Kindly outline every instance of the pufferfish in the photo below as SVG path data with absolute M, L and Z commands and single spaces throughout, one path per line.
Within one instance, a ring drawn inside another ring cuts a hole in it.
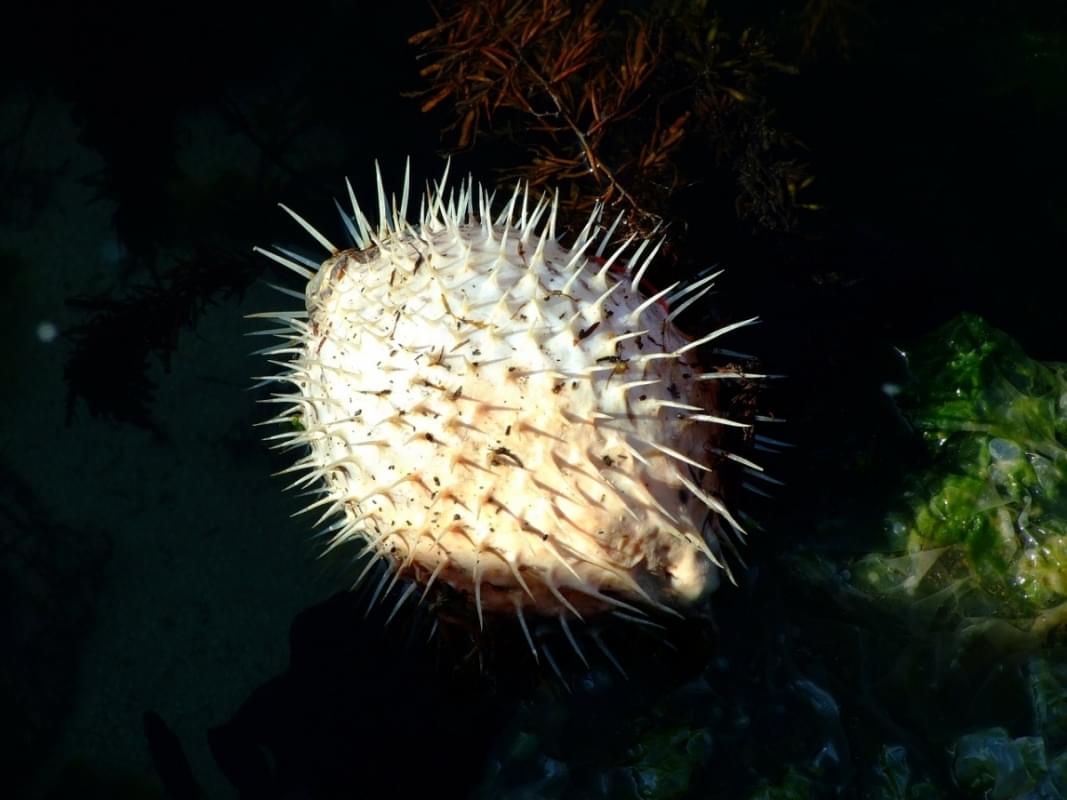
M 631 237 L 611 248 L 622 215 L 604 232 L 600 205 L 569 246 L 556 237 L 558 197 L 534 200 L 519 184 L 501 211 L 493 212 L 493 195 L 469 179 L 449 189 L 447 165 L 442 179 L 425 191 L 415 222 L 409 221 L 410 167 L 406 169 L 401 198 L 387 196 L 377 169 L 378 225 L 370 225 L 348 183 L 351 213 L 337 205 L 354 246 L 340 249 L 294 211 L 282 206 L 329 254 L 321 264 L 281 247 L 259 251 L 307 280 L 299 309 L 254 315 L 281 325 L 265 332 L 283 341 L 263 351 L 283 370 L 266 380 L 285 387 L 265 401 L 282 407 L 270 421 L 286 428 L 268 439 L 303 454 L 286 472 L 300 475 L 291 486 L 311 490 L 316 499 L 305 510 L 320 510 L 329 549 L 357 541 L 368 556 L 365 570 L 386 564 L 376 596 L 400 587 L 393 614 L 417 591 L 422 598 L 447 586 L 481 628 L 489 617 L 516 618 L 536 658 L 528 618 L 557 619 L 573 644 L 570 622 L 612 613 L 641 618 L 654 610 L 681 615 L 700 605 L 730 571 L 723 551 L 746 532 L 724 501 L 719 465 L 732 458 L 754 471 L 760 467 L 722 447 L 725 428 L 750 426 L 715 410 L 722 379 L 766 376 L 703 368 L 697 356 L 704 346 L 758 319 L 743 319 L 693 338 L 676 327 L 675 320 L 709 291 L 718 272 L 644 296 L 645 276 L 664 241 Z

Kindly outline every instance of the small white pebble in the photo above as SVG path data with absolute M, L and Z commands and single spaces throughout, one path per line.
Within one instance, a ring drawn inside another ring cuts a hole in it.
M 36 328 L 36 335 L 40 342 L 45 343 L 51 343 L 58 337 L 58 329 L 56 325 L 50 321 L 46 320 L 40 322 Z

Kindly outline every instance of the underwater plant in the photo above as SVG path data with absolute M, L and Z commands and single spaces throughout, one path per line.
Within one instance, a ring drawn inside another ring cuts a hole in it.
M 797 138 L 777 128 L 764 88 L 772 75 L 795 74 L 795 68 L 777 59 L 766 36 L 750 26 L 733 33 L 705 1 L 661 0 L 617 12 L 602 2 L 574 3 L 567 0 L 515 3 L 504 0 L 448 2 L 436 4 L 437 24 L 410 37 L 427 63 L 420 72 L 430 85 L 419 93 L 424 112 L 448 106 L 446 130 L 457 149 L 492 148 L 505 152 L 503 175 L 526 180 L 535 188 L 561 187 L 560 207 L 567 214 L 584 218 L 598 202 L 626 211 L 626 224 L 647 237 L 661 222 L 678 218 L 675 195 L 681 188 L 698 184 L 705 192 L 731 186 L 737 215 L 763 231 L 792 229 L 801 210 L 817 208 L 804 193 L 814 179 L 801 157 Z
M 959 619 L 997 618 L 1044 636 L 1062 628 L 1067 616 L 1067 364 L 1040 362 L 1027 357 L 1017 342 L 975 315 L 963 314 L 908 351 L 907 358 L 912 379 L 899 400 L 903 412 L 921 434 L 931 462 L 927 468 L 909 476 L 896 508 L 885 518 L 886 550 L 865 556 L 854 565 L 855 584 L 865 591 L 946 612 Z

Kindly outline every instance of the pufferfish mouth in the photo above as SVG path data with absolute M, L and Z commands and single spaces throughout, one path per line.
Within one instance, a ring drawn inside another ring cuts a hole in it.
M 424 195 L 416 222 L 407 221 L 411 170 L 406 170 L 401 201 L 387 197 L 377 171 L 379 224 L 370 225 L 347 184 L 353 210 L 341 215 L 355 246 L 339 249 L 300 216 L 283 206 L 330 254 L 321 264 L 281 248 L 258 251 L 302 276 L 304 309 L 256 314 L 282 325 L 265 332 L 282 342 L 263 351 L 283 369 L 266 380 L 284 387 L 265 401 L 282 407 L 271 420 L 287 429 L 268 438 L 276 446 L 304 451 L 286 472 L 299 475 L 291 485 L 319 495 L 305 510 L 319 510 L 328 535 L 327 550 L 356 541 L 369 557 L 364 571 L 381 562 L 401 590 L 396 607 L 441 585 L 464 601 L 481 626 L 486 616 L 514 615 L 527 633 L 526 616 L 584 619 L 614 610 L 641 616 L 655 609 L 679 615 L 701 603 L 731 571 L 723 552 L 746 532 L 722 499 L 721 462 L 739 457 L 723 448 L 723 431 L 750 425 L 715 411 L 722 379 L 766 376 L 703 367 L 696 356 L 703 346 L 758 319 L 743 319 L 694 338 L 677 329 L 675 319 L 709 292 L 717 273 L 645 296 L 642 282 L 663 240 L 635 242 L 635 235 L 609 252 L 617 222 L 603 234 L 599 206 L 569 247 L 556 237 L 557 205 L 547 195 L 534 202 L 520 186 L 494 217 L 491 196 L 471 179 L 449 190 L 446 174 Z

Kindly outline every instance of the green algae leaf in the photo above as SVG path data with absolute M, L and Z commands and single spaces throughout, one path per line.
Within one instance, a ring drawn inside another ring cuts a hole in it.
M 673 730 L 658 728 L 653 728 L 644 735 L 634 749 L 635 763 L 631 769 L 641 800 L 667 800 L 686 797 L 692 780 L 694 770 L 706 762 L 712 747 L 711 733 L 704 729 L 679 728 Z
M 1051 798 L 1060 796 L 1048 780 L 1049 769 L 1044 740 L 1039 737 L 1027 737 L 1011 738 L 1006 730 L 998 727 L 961 736 L 954 747 L 954 776 L 957 783 L 967 796 L 981 797 L 990 800 L 1015 800 L 1019 798 Z
M 873 770 L 875 778 L 873 791 L 869 794 L 870 800 L 936 800 L 944 796 L 931 783 L 924 781 L 914 782 L 912 771 L 909 765 L 906 748 L 900 745 L 884 745 Z
M 1016 341 L 975 315 L 963 314 L 925 339 L 909 351 L 908 358 L 914 381 L 900 400 L 902 408 L 926 437 L 939 447 L 947 443 L 954 434 L 982 434 L 988 438 L 1002 437 L 1010 441 L 1023 442 L 1035 451 L 1062 457 L 1067 435 L 1066 365 L 1039 362 L 1029 358 Z
M 974 315 L 962 315 L 914 347 L 907 355 L 913 378 L 900 399 L 901 409 L 925 442 L 930 458 L 929 467 L 908 478 L 896 509 L 887 516 L 885 529 L 889 552 L 870 554 L 857 562 L 857 581 L 864 590 L 926 604 L 942 612 L 946 607 L 962 618 L 987 616 L 1015 620 L 1020 627 L 1046 632 L 1062 624 L 1067 611 L 1067 366 L 1030 360 L 1017 342 Z
M 907 800 L 907 791 L 911 776 L 911 771 L 908 764 L 906 749 L 900 745 L 888 746 L 883 748 L 875 768 L 875 773 L 878 779 L 879 787 L 878 800 Z

